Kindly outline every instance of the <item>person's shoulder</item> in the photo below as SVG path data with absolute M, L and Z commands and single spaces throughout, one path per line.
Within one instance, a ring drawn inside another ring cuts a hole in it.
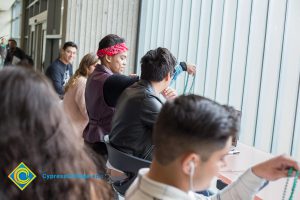
M 69 63 L 66 65 L 69 70 L 71 70 L 73 67 L 74 66 L 70 63 Z
M 60 64 L 58 60 L 59 59 L 57 59 L 53 61 L 48 67 L 46 71 L 46 75 L 48 73 L 56 72 L 60 71 L 60 68 L 58 67 Z
M 87 80 L 87 78 L 83 76 L 79 76 L 77 80 L 77 84 L 84 85 L 86 84 Z
M 22 53 L 26 54 L 25 53 L 21 48 L 17 47 L 16 47 L 16 51 L 19 51 L 17 52 L 24 54 Z
M 163 104 L 161 100 L 155 95 L 148 92 L 145 92 L 143 96 L 142 105 L 145 109 L 150 110 L 154 112 L 159 112 Z
M 52 63 L 47 67 L 46 71 L 46 75 L 47 75 L 52 72 L 54 67 L 53 68 L 53 63 Z
M 59 61 L 59 59 L 55 59 L 54 61 L 50 63 L 49 67 L 53 67 L 60 64 Z
M 125 80 L 131 80 L 135 78 L 121 74 L 113 74 L 108 78 L 111 80 L 122 80 L 120 81 Z
M 158 96 L 156 95 L 154 90 L 151 85 L 147 85 L 145 86 L 144 87 L 144 91 L 143 89 L 144 93 L 145 99 L 149 99 L 147 100 L 152 101 L 156 103 L 159 102 L 161 104 L 162 102 Z
M 63 70 L 64 71 L 65 64 L 58 58 L 54 60 L 51 64 L 53 67 L 59 70 Z

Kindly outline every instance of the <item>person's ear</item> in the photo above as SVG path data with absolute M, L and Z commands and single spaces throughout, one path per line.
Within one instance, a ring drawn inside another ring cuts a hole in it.
M 192 173 L 192 176 L 195 172 L 196 167 L 200 164 L 200 159 L 198 154 L 194 153 L 191 153 L 187 155 L 182 159 L 182 167 L 184 174 L 188 175 L 189 177 Z
M 112 56 L 105 55 L 104 58 L 107 63 L 111 63 L 112 61 Z

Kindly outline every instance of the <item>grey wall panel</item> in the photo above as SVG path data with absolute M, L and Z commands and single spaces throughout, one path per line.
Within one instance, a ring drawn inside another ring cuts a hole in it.
M 68 0 L 68 8 L 66 28 L 66 40 L 71 40 L 78 44 L 78 54 L 73 66 L 77 68 L 80 61 L 83 56 L 88 53 L 97 51 L 99 41 L 106 35 L 112 33 L 125 38 L 128 48 L 129 46 L 127 69 L 124 73 L 128 74 L 134 72 L 135 54 L 136 48 L 139 5 L 139 0 L 91 0 L 87 1 L 83 0 Z
M 172 31 L 172 35 L 171 46 L 169 47 L 172 52 L 177 59 L 178 57 L 179 47 L 180 33 L 181 19 L 182 13 L 181 8 L 182 10 L 182 0 L 175 0 L 174 3 L 173 21 Z M 155 48 L 158 46 L 154 46 L 150 48 Z M 172 28 L 170 27 L 165 27 L 168 28 Z
M 77 61 L 78 64 L 73 66 L 75 67 L 76 69 L 80 62 L 80 59 L 87 53 L 89 53 L 90 52 L 85 50 L 87 49 L 84 47 L 88 44 L 85 43 L 86 36 L 87 37 L 86 33 L 89 32 L 86 25 L 87 25 L 87 20 L 89 20 L 85 17 L 87 17 L 87 2 L 83 2 L 83 0 L 80 4 L 81 8 L 80 6 L 79 19 L 79 31 L 78 29 L 79 34 L 79 38 L 73 42 L 77 43 L 78 47 Z M 78 10 L 78 7 L 77 8 Z
M 233 52 L 232 69 L 230 86 L 229 95 L 229 104 L 235 107 L 236 109 L 241 110 L 242 108 L 242 102 L 244 83 L 245 79 L 245 75 L 247 56 L 249 44 L 249 33 L 251 28 L 250 26 L 252 10 L 252 0 L 244 0 L 242 1 L 238 1 L 237 10 L 236 26 L 234 46 Z
M 224 0 L 221 0 L 217 1 L 213 1 L 211 16 L 210 33 L 208 50 L 207 63 L 206 78 L 204 90 L 204 95 L 212 99 L 215 99 L 215 93 L 217 77 L 219 59 L 220 55 L 220 49 L 222 30 L 223 18 L 224 4 Z
M 172 30 L 173 24 L 174 6 L 174 0 L 166 0 L 166 16 L 164 25 L 165 25 L 163 29 L 164 29 L 163 44 L 164 47 L 170 47 L 172 39 Z
M 97 15 L 96 15 L 98 20 L 94 20 L 96 21 L 96 35 L 95 39 L 96 41 L 94 45 L 95 47 L 94 46 L 95 52 L 98 48 L 98 44 L 101 39 L 102 28 L 102 24 L 101 24 L 103 20 L 104 16 L 103 14 L 104 12 L 104 5 L 103 7 L 104 0 L 98 0 L 97 11 Z
M 268 7 L 268 0 L 253 0 L 253 5 L 251 19 L 249 38 L 248 53 L 246 63 L 244 94 L 242 100 L 242 111 L 243 115 L 241 123 L 241 130 L 243 133 L 240 138 L 248 144 L 253 144 L 255 137 L 255 132 L 257 109 L 258 103 L 259 91 L 263 58 L 265 46 L 265 41 Z
M 187 55 L 185 60 L 189 61 L 192 60 L 196 60 L 196 64 L 198 61 L 198 52 L 197 54 L 198 48 L 199 33 L 200 23 L 201 11 L 201 7 L 202 1 L 196 0 L 192 0 L 191 3 L 191 10 L 189 14 L 190 21 L 189 22 L 188 38 L 187 45 L 187 52 L 189 52 Z M 193 82 L 194 81 L 189 81 L 187 85 L 187 88 L 191 88 L 191 92 L 195 92 L 195 84 L 193 88 L 192 89 L 191 86 Z M 195 82 L 199 82 L 198 77 L 196 81 L 195 79 Z M 185 78 L 188 78 L 187 74 Z
M 189 33 L 191 32 L 190 28 L 191 14 L 192 10 L 191 9 L 191 0 L 184 0 L 182 3 L 180 23 L 179 38 L 177 39 L 178 47 L 178 53 L 177 57 L 178 61 L 185 61 L 187 60 L 188 50 L 188 45 Z M 181 93 L 185 90 L 184 89 L 185 84 L 176 84 L 176 86 L 177 92 Z M 186 77 L 186 75 L 183 75 L 178 78 L 178 83 L 183 82 Z
M 296 117 L 294 125 L 293 135 L 292 142 L 292 156 L 293 154 L 296 158 L 300 158 L 300 133 L 299 135 L 300 129 L 300 100 L 299 96 L 300 90 L 300 78 L 298 84 L 297 104 L 297 108 Z
M 125 34 L 129 37 L 126 37 L 127 41 L 128 41 L 128 45 L 130 45 L 129 58 L 129 70 L 128 72 L 132 73 L 136 70 L 134 69 L 138 66 L 135 66 L 135 60 L 136 48 L 137 36 L 138 28 L 137 30 L 138 16 L 138 11 L 139 5 L 133 1 L 130 1 L 128 6 L 129 8 L 129 13 L 131 13 L 132 14 L 128 15 L 128 22 L 130 22 L 127 27 L 127 34 Z M 134 23 L 135 25 L 135 26 L 133 25 Z
M 150 36 L 150 48 L 154 47 L 152 46 L 157 46 L 157 39 L 158 27 L 159 21 L 161 21 L 161 19 L 159 19 L 159 16 L 160 12 L 159 14 L 160 8 L 159 10 L 160 4 L 160 0 L 153 0 L 153 10 L 157 10 L 159 12 L 152 15 L 152 19 L 151 21 L 152 25 L 150 31 L 151 35 Z
M 97 36 L 98 35 L 98 31 L 97 20 L 94 20 L 94 18 L 98 19 L 99 15 L 99 9 L 98 11 L 99 3 L 102 1 L 94 0 L 93 0 L 92 7 L 92 13 L 90 17 L 91 17 L 91 32 L 90 30 L 91 35 L 88 41 L 87 41 L 89 44 L 89 49 L 96 49 L 98 48 L 98 44 L 99 40 Z
M 188 31 L 187 40 L 186 44 L 183 44 L 187 46 L 187 51 L 188 53 L 185 59 L 188 60 L 197 60 L 197 56 L 198 56 L 197 52 L 199 35 L 200 22 L 201 10 L 201 5 L 202 1 L 200 0 L 192 0 L 190 6 L 191 6 L 191 10 L 187 13 L 190 15 L 189 18 L 190 19 L 188 23 L 189 27 L 187 31 Z
M 165 34 L 166 28 L 165 30 L 166 24 L 166 18 L 167 14 L 166 9 L 167 11 L 167 1 L 162 1 L 160 2 L 159 11 L 159 18 L 160 20 L 158 22 L 157 41 L 157 45 L 162 47 L 164 46 Z
M 140 70 L 141 72 L 139 65 L 141 56 L 144 54 L 144 51 L 146 44 L 147 46 L 146 41 L 150 42 L 149 38 L 147 41 L 145 38 L 148 38 L 149 32 L 149 24 L 148 26 L 147 21 L 150 17 L 150 13 L 152 13 L 152 11 L 147 9 L 149 5 L 149 1 L 142 1 L 141 4 L 141 8 L 140 19 L 138 36 L 139 40 L 137 48 L 138 49 L 136 58 L 136 62 L 138 66 L 136 70 L 137 73 L 140 74 Z
M 207 63 L 208 59 L 209 40 L 210 34 L 211 14 L 212 10 L 212 1 L 202 0 L 201 8 L 200 23 L 199 32 L 199 36 L 197 50 L 198 57 L 196 58 L 198 59 L 196 63 L 197 65 L 197 75 L 199 82 L 196 82 L 195 91 L 197 93 L 203 95 L 204 93 L 206 78 L 206 72 L 208 67 Z M 192 62 L 194 61 L 190 61 L 188 62 Z
M 221 39 L 219 59 L 218 68 L 217 79 L 217 83 L 215 91 L 216 101 L 217 101 L 223 104 L 228 104 L 229 99 L 229 90 L 230 86 L 232 65 L 234 42 L 236 27 L 237 4 L 237 0 L 230 1 L 224 1 L 224 8 L 222 28 L 222 34 Z
M 300 60 L 300 26 L 300 1 L 296 0 L 227 0 L 142 0 L 137 61 L 149 50 L 162 45 L 170 50 L 178 59 L 197 64 L 197 74 L 194 92 L 216 100 L 223 104 L 229 104 L 242 111 L 241 141 L 263 150 L 275 153 L 289 153 L 300 160 L 300 110 L 299 106 Z M 184 74 L 180 77 L 175 86 L 179 93 L 183 92 L 188 75 Z
M 286 18 L 286 11 L 287 5 L 286 1 L 278 0 L 274 0 L 269 2 L 269 13 L 266 40 L 265 50 L 263 64 L 261 84 L 257 117 L 256 122 L 257 120 L 256 130 L 255 132 L 264 134 L 257 134 L 255 141 L 255 146 L 263 150 L 268 151 L 270 150 L 272 141 L 270 138 L 272 138 L 273 129 L 274 123 L 274 117 L 275 112 L 277 95 L 279 76 L 281 64 L 282 45 L 284 44 L 284 34 Z
M 287 7 L 287 17 L 283 48 L 282 57 L 279 85 L 276 109 L 275 121 L 274 126 L 274 135 L 272 143 L 272 152 L 277 153 L 285 152 L 286 153 L 290 153 L 292 148 L 291 146 L 292 144 L 300 146 L 299 141 L 292 142 L 295 125 L 299 120 L 295 121 L 296 117 L 298 91 L 299 89 L 300 60 L 299 54 L 300 50 L 299 26 L 300 20 L 300 16 L 299 12 L 300 6 L 300 2 L 297 0 L 288 0 Z M 299 132 L 297 133 L 294 134 L 300 134 Z

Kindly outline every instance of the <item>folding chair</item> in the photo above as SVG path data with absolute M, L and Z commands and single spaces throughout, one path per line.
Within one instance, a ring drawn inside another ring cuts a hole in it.
M 125 193 L 137 176 L 139 169 L 149 167 L 151 163 L 151 161 L 139 158 L 123 152 L 115 148 L 110 144 L 108 135 L 104 136 L 104 141 L 106 145 L 108 153 L 108 160 L 111 165 L 115 168 L 125 173 L 128 176 L 124 180 L 112 182 L 113 187 L 120 195 L 124 196 Z

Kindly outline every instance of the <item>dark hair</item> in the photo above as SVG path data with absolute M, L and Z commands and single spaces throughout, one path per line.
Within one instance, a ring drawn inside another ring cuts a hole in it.
M 17 44 L 17 43 L 15 39 L 11 38 L 7 41 L 9 42 L 13 42 L 16 46 Z
M 200 154 L 203 161 L 206 161 L 212 153 L 223 148 L 228 140 L 229 137 L 237 134 L 239 127 L 238 122 L 234 116 L 224 108 L 225 107 L 213 101 L 203 97 L 195 95 L 190 95 L 186 96 L 180 96 L 171 102 L 167 102 L 162 108 L 160 112 L 156 123 L 154 127 L 153 138 L 155 149 L 155 157 L 158 162 L 162 164 L 168 164 L 186 152 L 194 152 Z
M 26 54 L 24 58 L 18 63 L 17 64 L 18 66 L 22 66 L 24 67 L 33 69 L 34 67 L 34 62 L 32 58 Z
M 70 134 L 73 131 L 62 109 L 62 106 L 50 83 L 45 76 L 23 67 L 8 67 L 0 71 L 0 109 L 1 113 L 0 118 L 0 161 L 1 165 L 0 174 L 0 178 L 2 182 L 0 185 L 0 191 L 5 191 L 5 199 L 63 199 L 67 200 L 76 199 L 107 199 L 111 199 L 112 195 L 111 189 L 106 183 L 101 180 L 91 179 L 71 179 L 43 180 L 41 174 L 44 172 L 50 174 L 96 174 L 96 167 L 84 150 L 79 140 Z M 21 162 L 24 162 L 37 177 L 22 192 L 10 179 L 9 181 L 8 176 Z
M 160 47 L 159 48 L 152 50 L 148 51 L 142 58 L 140 64 L 141 62 L 141 79 L 149 81 L 154 81 L 158 82 L 163 80 L 167 75 L 169 73 L 170 73 L 172 77 L 174 69 L 174 68 L 176 64 L 176 59 L 171 53 L 168 49 Z
M 71 41 L 67 41 L 69 42 L 65 42 L 63 46 L 63 50 L 65 50 L 69 47 L 73 47 L 77 49 L 78 49 L 77 45 L 73 42 Z
M 120 43 L 124 43 L 125 41 L 125 39 L 117 35 L 113 34 L 108 34 L 110 35 L 107 35 L 101 39 L 98 46 L 98 50 L 110 47 Z
M 237 110 L 233 107 L 232 106 L 224 105 L 224 107 L 227 111 L 231 113 L 232 116 L 236 119 L 236 123 L 239 125 L 240 125 L 241 117 L 241 111 Z M 235 146 L 237 145 L 237 141 L 239 138 L 239 131 L 234 137 L 233 135 L 232 141 L 232 145 Z M 239 127 L 238 127 L 239 129 L 241 128 Z

